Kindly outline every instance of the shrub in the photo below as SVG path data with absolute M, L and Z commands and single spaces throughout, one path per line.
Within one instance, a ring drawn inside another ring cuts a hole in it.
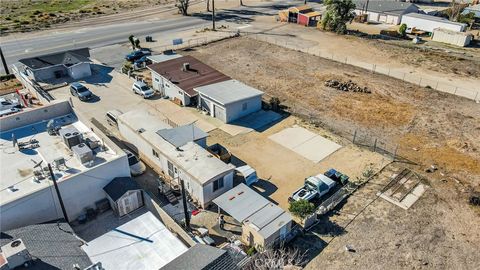
M 300 199 L 302 200 L 292 202 L 289 207 L 289 211 L 294 215 L 303 219 L 315 212 L 315 206 L 313 203 L 306 201 L 308 200 Z
M 407 25 L 405 24 L 401 24 L 401 26 L 399 28 L 398 33 L 403 37 L 407 36 L 406 35 Z
M 251 256 L 255 254 L 256 252 L 256 251 L 255 247 L 251 247 L 246 251 L 248 252 L 246 252 L 248 256 Z

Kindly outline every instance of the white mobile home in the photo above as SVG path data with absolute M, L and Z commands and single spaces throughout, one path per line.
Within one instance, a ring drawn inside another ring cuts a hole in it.
M 208 112 L 212 116 L 221 120 L 226 123 L 229 123 L 235 120 L 257 111 L 261 110 L 261 103 L 263 92 L 242 83 L 236 80 L 230 80 L 195 88 L 199 95 L 198 107 Z
M 203 144 L 206 134 L 194 126 L 190 125 L 188 129 L 177 129 L 177 133 L 183 133 L 175 136 L 164 132 L 165 129 L 172 128 L 162 121 L 161 116 L 156 116 L 142 109 L 128 112 L 119 116 L 118 121 L 119 130 L 122 137 L 136 148 L 141 157 L 155 169 L 162 172 L 165 176 L 175 184 L 179 184 L 183 179 L 186 190 L 195 202 L 202 207 L 208 206 L 212 200 L 233 187 L 233 177 L 235 166 L 230 164 L 226 164 L 212 155 L 199 144 Z
M 401 23 L 406 24 L 408 28 L 415 28 L 415 29 L 433 33 L 434 29 L 440 28 L 458 32 L 465 32 L 467 25 L 463 23 L 453 22 L 445 18 L 428 15 L 413 13 L 409 13 L 411 14 L 403 15 Z

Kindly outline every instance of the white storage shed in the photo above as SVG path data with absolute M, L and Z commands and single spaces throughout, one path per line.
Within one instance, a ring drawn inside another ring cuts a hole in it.
M 453 45 L 464 47 L 469 45 L 473 38 L 473 36 L 464 32 L 458 32 L 445 29 L 438 28 L 434 30 L 432 38 L 433 41 L 441 42 Z
M 132 212 L 137 209 L 142 207 L 144 204 L 143 192 L 141 188 L 132 178 L 128 177 L 116 177 L 108 184 L 103 188 L 106 194 L 112 208 L 117 215 L 121 217 Z
M 415 29 L 433 33 L 434 29 L 440 28 L 449 30 L 457 32 L 464 32 L 467 26 L 467 25 L 463 23 L 453 22 L 445 18 L 428 15 L 413 13 L 403 15 L 401 23 L 406 24 L 408 28 L 415 28 Z
M 229 80 L 196 88 L 195 89 L 199 94 L 198 107 L 206 111 L 212 116 L 219 119 L 225 123 L 229 123 L 261 109 L 261 103 L 263 92 L 259 90 L 244 84 L 236 80 Z

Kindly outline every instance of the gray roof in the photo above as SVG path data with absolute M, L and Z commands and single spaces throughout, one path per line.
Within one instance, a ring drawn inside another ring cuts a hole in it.
M 259 233 L 265 238 L 267 238 L 276 232 L 285 224 L 292 220 L 291 216 L 278 206 L 274 204 L 244 184 L 242 183 L 213 200 L 214 203 L 220 208 L 226 212 L 236 220 L 243 223 L 248 223 L 254 225 Z
M 78 49 L 60 52 L 38 56 L 30 58 L 21 59 L 18 61 L 32 69 L 38 69 L 58 65 L 64 65 L 68 66 L 83 62 L 89 62 L 90 53 L 89 52 L 89 48 L 82 48 Z
M 188 142 L 195 141 L 205 138 L 209 135 L 208 134 L 193 124 L 181 126 L 175 128 L 158 130 L 156 133 L 171 144 L 176 147 L 180 147 L 184 145 Z
M 202 244 L 197 244 L 189 249 L 189 250 L 173 260 L 163 267 L 162 266 L 161 270 L 186 270 L 184 269 L 193 270 L 234 270 L 238 269 L 238 268 L 227 251 L 206 245 Z
M 60 220 L 57 226 L 57 222 L 26 226 L 8 231 L 2 232 L 0 239 L 1 246 L 8 245 L 12 240 L 21 239 L 29 253 L 35 258 L 34 263 L 27 268 L 23 267 L 15 268 L 18 269 L 31 269 L 35 270 L 54 269 L 72 269 L 73 264 L 78 264 L 82 270 L 92 264 L 86 253 L 80 247 L 83 243 L 73 235 L 73 231 L 69 224 Z
M 411 8 L 413 6 L 417 8 L 418 9 L 419 8 L 415 5 L 411 3 L 394 1 L 390 0 L 391 1 L 385 0 L 387 1 L 372 1 L 362 0 L 358 0 L 353 2 L 355 3 L 357 9 L 364 9 L 368 1 L 368 11 L 371 11 L 385 13 L 400 15 L 407 13 L 408 13 L 407 9 Z
M 198 87 L 194 89 L 201 94 L 208 97 L 221 104 L 224 105 L 244 100 L 246 99 L 263 95 L 263 92 L 259 90 L 242 83 L 236 80 L 229 80 L 225 81 Z
M 141 188 L 136 181 L 135 181 L 130 177 L 118 177 L 113 179 L 110 183 L 106 185 L 103 189 L 113 201 L 117 201 L 120 198 L 127 192 L 133 190 L 140 190 Z
M 411 13 L 404 16 L 414 18 L 420 19 L 438 22 L 448 24 L 455 25 L 459 25 L 466 26 L 466 24 L 465 23 L 455 22 L 451 21 L 446 18 L 435 16 L 424 14 L 415 13 Z
M 182 57 L 182 55 L 178 54 L 158 54 L 160 55 L 155 55 L 147 56 L 147 59 L 151 60 L 154 63 L 159 63 L 174 59 Z

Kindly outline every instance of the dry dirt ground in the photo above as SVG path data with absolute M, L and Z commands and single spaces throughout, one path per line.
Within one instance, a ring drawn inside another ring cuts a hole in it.
M 330 226 L 317 226 L 314 232 L 301 238 L 313 251 L 312 257 L 318 256 L 308 265 L 312 269 L 324 268 L 345 269 L 352 267 L 386 269 L 412 268 L 451 269 L 475 269 L 479 264 L 478 247 L 480 243 L 479 227 L 480 223 L 480 210 L 468 204 L 468 199 L 474 190 L 480 191 L 480 106 L 469 100 L 417 86 L 350 66 L 247 38 L 236 38 L 199 48 L 189 53 L 234 78 L 265 91 L 268 95 L 280 98 L 287 111 L 349 140 L 356 129 L 358 137 L 378 138 L 378 144 L 390 151 L 398 146 L 397 153 L 418 165 L 408 165 L 425 176 L 431 188 L 413 207 L 405 211 L 379 199 L 372 203 L 375 191 L 367 196 L 361 196 L 372 184 L 359 191 L 356 199 L 364 201 L 358 204 L 363 211 L 346 229 L 347 233 L 340 236 L 321 252 L 326 242 L 319 240 L 317 231 Z M 333 79 L 345 81 L 351 80 L 361 86 L 368 86 L 372 94 L 345 92 L 323 86 L 326 79 Z M 246 147 L 262 156 L 263 145 L 249 146 L 248 142 L 237 141 L 238 146 Z M 352 244 L 358 248 L 358 253 L 344 252 L 344 244 Z M 425 169 L 434 163 L 439 169 L 433 173 L 425 173 Z M 390 175 L 391 171 L 377 180 L 384 183 Z M 289 163 L 289 157 L 275 157 L 281 162 Z M 327 219 L 328 224 L 337 227 L 333 219 Z M 402 163 L 394 165 L 399 167 L 408 166 Z M 351 213 L 350 219 L 356 215 Z
M 0 96 L 3 95 L 15 92 L 17 89 L 21 89 L 22 87 L 21 83 L 16 79 L 11 79 L 9 80 L 1 81 L 0 84 Z

